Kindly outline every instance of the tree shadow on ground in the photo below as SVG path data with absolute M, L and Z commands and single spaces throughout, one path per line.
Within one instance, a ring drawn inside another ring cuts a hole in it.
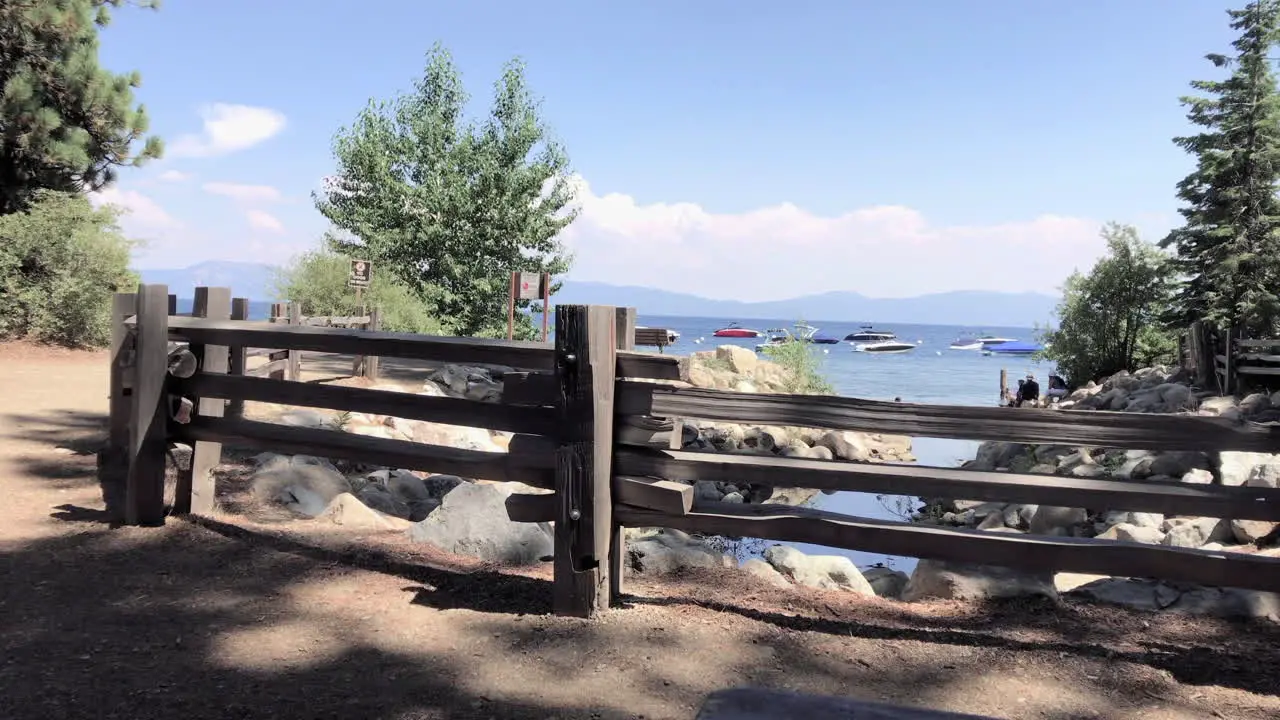
M 697 606 L 768 624 L 788 631 L 821 633 L 835 637 L 890 641 L 912 640 L 925 643 L 1019 652 L 1047 652 L 1084 659 L 1135 663 L 1166 672 L 1183 684 L 1228 687 L 1265 695 L 1280 696 L 1280 689 L 1270 668 L 1280 662 L 1280 625 L 1262 620 L 1235 620 L 1150 613 L 1092 603 L 1055 601 L 1044 598 L 997 599 L 967 604 L 968 611 L 957 615 L 931 615 L 915 612 L 914 605 L 888 601 L 840 607 L 825 593 L 795 593 L 786 601 L 787 612 L 749 601 L 726 601 L 723 593 L 707 592 L 716 580 L 693 573 L 689 580 L 663 589 L 664 595 L 630 594 L 624 600 L 627 605 L 664 607 Z
M 15 428 L 4 441 L 30 442 L 40 447 L 40 452 L 20 454 L 14 458 L 20 470 L 32 476 L 52 480 L 54 487 L 69 487 L 82 486 L 89 481 L 96 482 L 96 454 L 106 437 L 107 419 L 105 414 L 77 411 L 64 411 L 41 415 L 9 414 L 3 419 Z

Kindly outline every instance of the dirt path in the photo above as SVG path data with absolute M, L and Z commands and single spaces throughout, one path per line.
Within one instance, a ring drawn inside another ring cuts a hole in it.
M 504 574 L 407 546 L 394 536 L 345 536 L 300 522 L 272 530 L 233 517 L 196 523 L 172 519 L 164 529 L 109 529 L 102 522 L 92 454 L 102 436 L 106 381 L 104 356 L 0 346 L 0 638 L 0 693 L 3 717 L 204 718 L 692 718 L 708 691 L 731 686 L 754 685 L 852 696 L 1008 718 L 1274 718 L 1280 716 L 1280 629 L 1266 624 L 1239 625 L 1086 606 L 899 604 L 832 593 L 767 590 L 736 575 L 688 578 L 667 584 L 631 583 L 629 606 L 590 623 L 547 616 L 550 592 L 545 570 Z

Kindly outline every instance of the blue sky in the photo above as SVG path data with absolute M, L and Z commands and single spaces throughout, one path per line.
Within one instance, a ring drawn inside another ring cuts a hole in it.
M 1169 139 L 1188 129 L 1178 101 L 1192 79 L 1214 76 L 1203 54 L 1230 50 L 1226 11 L 1244 0 L 1077 0 L 1071 4 L 1001 0 L 882 2 L 649 1 L 643 3 L 389 0 L 292 2 L 167 0 L 158 13 L 123 8 L 102 37 L 102 63 L 115 71 L 140 70 L 144 84 L 135 92 L 170 147 L 166 160 L 129 172 L 103 198 L 133 209 L 125 229 L 150 243 L 136 258 L 140 267 L 175 267 L 215 258 L 278 262 L 315 245 L 326 227 L 309 196 L 331 170 L 330 139 L 372 98 L 387 98 L 410 87 L 434 41 L 452 50 L 481 114 L 503 61 L 518 55 L 527 62 L 530 83 L 572 159 L 584 214 L 563 238 L 576 255 L 573 279 L 647 285 L 725 298 L 770 299 L 834 289 L 889 297 L 965 288 L 1054 291 L 1074 266 L 1089 266 L 1102 248 L 1096 230 L 1105 219 L 1134 223 L 1154 240 L 1178 222 L 1173 188 L 1192 163 Z

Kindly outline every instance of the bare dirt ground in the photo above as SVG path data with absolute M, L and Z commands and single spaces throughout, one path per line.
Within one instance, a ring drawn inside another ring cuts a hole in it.
M 171 519 L 163 529 L 109 528 L 103 522 L 93 454 L 105 432 L 106 356 L 0 344 L 0 707 L 4 718 L 653 718 L 692 719 L 707 693 L 720 688 L 750 685 L 841 695 L 1006 718 L 1280 718 L 1280 629 L 1274 625 L 1152 615 L 1098 606 L 1033 603 L 907 605 L 816 591 L 794 592 L 761 587 L 738 575 L 692 576 L 665 583 L 629 582 L 626 606 L 591 622 L 550 617 L 548 571 L 502 572 L 408 545 L 394 535 L 348 535 L 307 522 L 269 523 L 231 514 L 200 521 Z

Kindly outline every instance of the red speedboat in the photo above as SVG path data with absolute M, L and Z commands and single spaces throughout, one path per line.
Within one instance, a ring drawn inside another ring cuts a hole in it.
M 713 336 L 718 337 L 743 338 L 756 338 L 761 336 L 760 332 L 756 330 L 742 327 L 737 323 L 730 323 L 728 326 L 714 331 Z

